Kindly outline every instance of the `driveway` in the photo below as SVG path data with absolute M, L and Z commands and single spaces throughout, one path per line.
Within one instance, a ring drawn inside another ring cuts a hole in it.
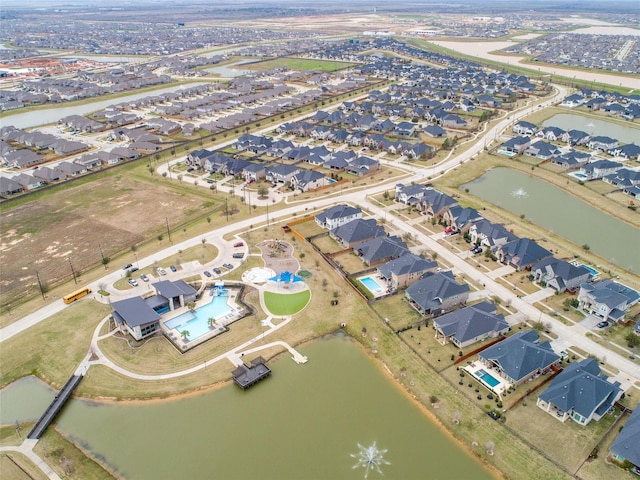
M 522 299 L 528 303 L 533 304 L 555 295 L 555 290 L 549 287 L 547 287 L 534 293 L 523 297 Z
M 583 320 L 578 323 L 582 326 L 586 329 L 591 330 L 601 331 L 605 329 L 603 329 L 597 328 L 596 325 L 603 320 L 602 318 L 592 314 L 586 316 Z

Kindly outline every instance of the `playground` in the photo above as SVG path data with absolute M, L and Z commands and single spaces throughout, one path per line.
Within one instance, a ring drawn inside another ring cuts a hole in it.
M 293 256 L 294 248 L 290 243 L 280 240 L 266 240 L 257 245 L 260 249 L 265 263 L 265 267 L 273 271 L 278 275 L 284 272 L 297 272 L 300 267 L 298 261 Z

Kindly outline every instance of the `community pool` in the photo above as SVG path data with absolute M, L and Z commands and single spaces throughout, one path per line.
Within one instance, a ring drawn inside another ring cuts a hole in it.
M 492 389 L 501 383 L 489 373 L 483 369 L 480 369 L 473 374 L 481 381 L 487 385 Z
M 187 312 L 176 317 L 168 321 L 163 325 L 170 329 L 176 329 L 180 334 L 184 331 L 188 331 L 187 339 L 191 341 L 211 331 L 209 324 L 209 318 L 213 318 L 217 319 L 234 310 L 227 305 L 227 297 L 221 296 L 213 296 L 210 303 L 198 308 L 193 312 Z
M 367 276 L 359 279 L 359 280 L 372 294 L 376 295 L 380 295 L 384 293 L 385 289 L 371 276 Z

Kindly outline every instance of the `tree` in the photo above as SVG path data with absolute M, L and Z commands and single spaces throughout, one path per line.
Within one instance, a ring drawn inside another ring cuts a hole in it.
M 188 340 L 190 333 L 189 331 L 185 329 L 186 330 L 182 330 L 180 333 L 185 341 Z
M 628 345 L 631 348 L 640 346 L 640 336 L 637 335 L 633 332 L 629 332 L 624 338 Z
M 195 310 L 195 302 L 191 301 L 187 303 L 187 308 L 191 311 Z
M 262 198 L 266 197 L 268 193 L 268 189 L 265 187 L 260 187 L 258 190 L 258 194 L 260 198 Z
M 213 317 L 209 317 L 207 323 L 208 321 L 208 324 L 209 328 L 213 328 L 215 323 L 215 318 Z
M 429 400 L 432 405 L 438 403 L 439 400 L 437 396 L 432 394 L 431 396 L 430 394 Z

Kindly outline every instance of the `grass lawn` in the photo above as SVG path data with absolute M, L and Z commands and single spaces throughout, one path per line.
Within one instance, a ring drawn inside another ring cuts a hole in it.
M 313 244 L 321 251 L 324 253 L 332 253 L 337 252 L 343 249 L 337 242 L 328 235 L 326 236 L 320 237 L 313 240 Z
M 349 252 L 342 253 L 334 257 L 333 258 L 336 263 L 341 266 L 343 270 L 349 274 L 351 274 L 365 270 L 369 268 L 360 258 L 360 257 L 354 254 L 353 251 L 347 251 Z
M 12 452 L 4 452 L 0 457 L 0 478 L 8 480 L 46 480 L 48 477 L 26 457 L 20 453 Z M 111 477 L 102 477 L 105 478 L 113 478 Z
M 16 430 L 16 425 L 14 424 L 9 425 L 0 427 L 0 446 L 17 446 L 21 444 L 24 439 L 26 435 L 32 428 L 35 422 L 25 422 L 20 424 L 22 432 L 20 438 Z M 1 474 L 0 478 L 4 478 Z
M 531 443 L 547 453 L 554 460 L 570 471 L 575 472 L 599 441 L 611 424 L 615 421 L 615 416 L 607 415 L 597 422 L 592 421 L 586 426 L 579 425 L 572 420 L 568 420 L 563 424 L 554 417 L 536 406 L 536 395 L 531 395 L 525 406 L 521 403 L 507 413 L 507 424 L 512 428 L 517 431 Z
M 54 428 L 49 427 L 34 448 L 35 452 L 48 463 L 51 468 L 62 478 L 80 478 L 84 480 L 90 480 L 113 479 L 112 475 L 100 465 L 90 458 L 79 448 L 60 434 Z
M 414 309 L 410 306 L 403 292 L 372 303 L 371 306 L 382 318 L 388 319 L 388 324 L 395 330 L 410 326 L 421 320 L 422 316 Z
M 110 306 L 86 299 L 74 303 L 58 313 L 4 342 L 0 351 L 0 361 L 2 368 L 0 379 L 0 388 L 21 377 L 33 374 L 58 387 L 63 385 L 87 353 L 93 332 L 98 323 L 111 311 Z
M 293 70 L 310 70 L 325 71 L 329 72 L 353 66 L 354 64 L 346 62 L 330 61 L 311 59 L 292 58 L 285 57 L 251 64 L 244 64 L 242 67 L 246 69 L 259 70 L 266 70 L 275 68 L 285 66 Z
M 270 292 L 264 292 L 264 302 L 267 309 L 273 315 L 283 316 L 294 315 L 304 308 L 309 302 L 311 291 L 307 289 L 305 291 L 292 294 L 281 294 Z

